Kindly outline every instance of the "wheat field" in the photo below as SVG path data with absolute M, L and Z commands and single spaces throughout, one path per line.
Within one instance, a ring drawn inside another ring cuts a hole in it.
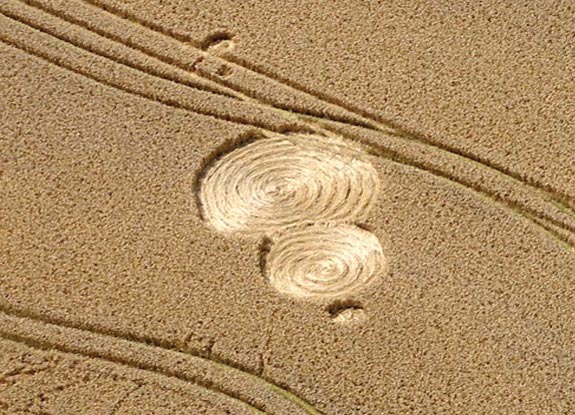
M 0 414 L 203 414 L 207 415 L 574 414 L 575 410 L 575 80 L 574 8 L 570 2 L 450 2 L 279 0 L 222 1 L 188 0 L 0 0 L 0 192 Z

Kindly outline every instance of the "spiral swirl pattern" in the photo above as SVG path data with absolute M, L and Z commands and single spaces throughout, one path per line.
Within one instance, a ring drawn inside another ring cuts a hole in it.
M 377 237 L 371 233 L 354 226 L 330 224 L 332 225 L 314 225 L 287 230 L 275 240 L 268 254 L 266 264 L 266 272 L 272 286 L 281 293 L 292 297 L 304 299 L 319 299 L 344 297 L 357 292 L 374 282 L 380 275 L 386 263 L 381 245 Z
M 230 152 L 209 167 L 201 184 L 200 196 L 205 218 L 219 231 L 224 233 L 267 234 L 295 224 L 331 221 L 351 221 L 367 212 L 375 200 L 379 186 L 378 175 L 362 148 L 339 139 L 307 134 L 273 136 L 259 140 Z

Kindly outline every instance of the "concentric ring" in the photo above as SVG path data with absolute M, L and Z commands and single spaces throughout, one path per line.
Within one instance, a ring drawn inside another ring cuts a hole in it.
M 304 223 L 332 221 L 352 221 L 367 212 L 376 199 L 379 183 L 377 172 L 360 147 L 339 139 L 307 134 L 277 135 L 259 140 L 230 152 L 207 169 L 200 188 L 200 198 L 205 218 L 221 233 L 261 234 L 270 233 L 289 226 Z
M 326 224 L 300 227 L 287 230 L 274 240 L 266 259 L 265 273 L 273 287 L 282 294 L 295 298 L 306 299 L 342 298 L 362 290 L 380 277 L 385 267 L 385 259 L 380 242 L 374 234 L 354 226 L 342 224 Z

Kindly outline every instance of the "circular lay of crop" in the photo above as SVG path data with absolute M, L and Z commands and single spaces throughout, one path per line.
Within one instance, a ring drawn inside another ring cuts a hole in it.
M 238 148 L 215 161 L 206 171 L 200 189 L 200 197 L 205 217 L 216 230 L 225 233 L 261 234 L 270 233 L 296 224 L 332 221 L 351 221 L 368 211 L 376 198 L 379 187 L 377 172 L 364 153 L 362 148 L 338 139 L 308 134 L 275 135 Z
M 272 286 L 281 293 L 296 298 L 316 299 L 346 297 L 361 290 L 374 282 L 381 274 L 385 267 L 385 260 L 381 244 L 375 235 L 363 229 L 350 225 L 338 224 L 304 226 L 287 230 L 275 239 L 267 256 L 265 272 Z

